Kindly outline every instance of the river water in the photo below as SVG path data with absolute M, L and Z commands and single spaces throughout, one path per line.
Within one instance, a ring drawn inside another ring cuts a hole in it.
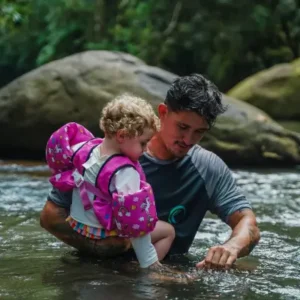
M 47 180 L 46 166 L 42 165 L 4 163 L 0 165 L 0 299 L 58 299 L 65 300 L 84 299 L 88 300 L 95 299 L 131 299 L 172 299 L 176 300 L 191 299 L 300 299 L 300 170 L 233 170 L 239 185 L 249 198 L 256 213 L 261 231 L 261 242 L 249 257 L 238 260 L 235 268 L 227 272 L 215 271 L 200 271 L 197 281 L 188 284 L 172 282 L 151 278 L 138 272 L 133 264 L 119 260 L 103 261 L 79 256 L 77 252 L 57 240 L 39 226 L 39 213 L 43 206 L 50 186 Z M 201 225 L 189 255 L 174 257 L 167 263 L 183 270 L 192 270 L 195 263 L 204 256 L 209 247 L 224 241 L 230 234 L 229 227 L 212 215 L 208 214 Z

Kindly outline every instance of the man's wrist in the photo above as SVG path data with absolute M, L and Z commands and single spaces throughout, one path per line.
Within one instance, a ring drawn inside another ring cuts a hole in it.
M 224 246 L 229 247 L 234 251 L 238 258 L 239 257 L 243 257 L 249 255 L 253 250 L 258 243 L 260 237 L 258 229 L 257 227 L 257 230 L 250 228 L 248 230 L 249 238 L 247 242 L 243 241 L 243 238 L 237 236 L 233 237 L 226 242 L 225 241 Z
M 223 244 L 226 248 L 228 248 L 231 253 L 232 254 L 237 256 L 238 258 L 240 251 L 241 253 L 242 247 L 243 246 L 240 246 L 238 242 L 235 237 L 233 237 Z

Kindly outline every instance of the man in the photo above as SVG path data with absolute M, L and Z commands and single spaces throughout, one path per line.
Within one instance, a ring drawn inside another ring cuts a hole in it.
M 192 243 L 200 224 L 208 210 L 216 214 L 232 228 L 231 238 L 223 244 L 210 248 L 205 258 L 195 265 L 199 268 L 229 268 L 240 257 L 248 255 L 260 239 L 260 235 L 255 216 L 248 201 L 238 188 L 229 169 L 221 159 L 211 152 L 201 148 L 198 144 L 205 134 L 213 125 L 218 115 L 226 111 L 221 101 L 222 96 L 215 85 L 199 74 L 181 77 L 175 80 L 168 92 L 164 103 L 158 106 L 158 112 L 161 123 L 160 131 L 149 142 L 146 153 L 141 157 L 140 161 L 147 178 L 153 189 L 159 218 L 172 224 L 176 232 L 176 237 L 170 253 L 183 253 L 187 252 Z M 114 237 L 107 238 L 103 240 L 89 240 L 76 233 L 65 221 L 71 202 L 71 193 L 61 193 L 56 190 L 52 190 L 49 195 L 48 200 L 41 214 L 41 226 L 64 242 L 82 251 L 103 257 L 117 255 L 126 251 L 130 246 L 129 242 L 125 239 Z

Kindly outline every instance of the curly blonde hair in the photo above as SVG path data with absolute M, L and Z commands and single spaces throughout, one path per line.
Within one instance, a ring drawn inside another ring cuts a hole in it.
M 100 129 L 104 132 L 106 136 L 110 138 L 114 136 L 119 130 L 123 130 L 127 137 L 134 137 L 142 135 L 145 129 L 148 128 L 157 133 L 159 126 L 159 120 L 154 111 L 152 107 L 148 102 L 141 98 L 128 94 L 124 94 L 108 102 L 102 111 L 102 115 L 100 119 Z

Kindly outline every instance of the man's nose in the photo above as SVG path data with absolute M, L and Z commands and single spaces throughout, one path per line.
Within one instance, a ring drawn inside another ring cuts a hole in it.
M 194 143 L 193 140 L 193 136 L 192 132 L 189 132 L 185 133 L 185 134 L 183 138 L 184 143 L 188 146 L 192 145 Z

